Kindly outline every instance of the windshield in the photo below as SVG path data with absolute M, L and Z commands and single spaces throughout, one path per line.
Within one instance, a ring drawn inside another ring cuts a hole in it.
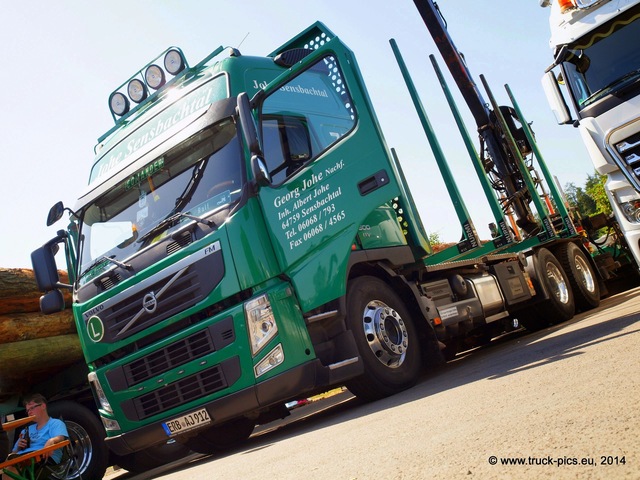
M 209 223 L 206 219 L 211 213 L 235 202 L 240 198 L 244 175 L 242 167 L 240 148 L 236 133 L 236 126 L 232 119 L 226 119 L 192 137 L 151 161 L 114 187 L 83 210 L 81 230 L 81 262 L 80 275 L 87 273 L 98 265 L 102 265 L 101 271 L 112 263 L 124 262 L 142 248 L 161 239 L 183 222 L 195 222 Z
M 634 12 L 625 19 L 615 18 L 613 22 L 607 23 L 590 34 L 588 38 L 584 38 L 574 45 L 570 45 L 570 50 L 568 56 L 563 63 L 566 76 L 577 106 L 581 109 L 608 95 L 625 89 L 640 77 L 640 51 L 637 47 L 638 38 L 640 38 L 640 14 Z

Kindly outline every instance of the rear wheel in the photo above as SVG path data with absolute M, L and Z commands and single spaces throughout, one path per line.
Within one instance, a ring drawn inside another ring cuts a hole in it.
M 373 400 L 385 397 L 413 386 L 418 378 L 421 366 L 420 346 L 415 327 L 408 310 L 398 295 L 383 281 L 375 277 L 366 276 L 355 279 L 349 286 L 347 293 L 347 326 L 353 333 L 358 350 L 364 366 L 364 374 L 348 382 L 347 386 L 353 394 L 366 400 Z
M 205 454 L 213 454 L 235 446 L 245 441 L 251 434 L 255 426 L 255 421 L 242 417 L 226 423 L 206 429 L 193 436 L 182 441 L 186 446 L 195 452 Z
M 578 246 L 570 242 L 561 245 L 555 252 L 568 278 L 574 294 L 576 308 L 582 311 L 589 310 L 596 307 L 600 304 L 600 290 L 598 280 L 594 271 L 588 259 L 582 250 Z
M 541 286 L 548 292 L 549 298 L 527 310 L 519 312 L 515 315 L 522 324 L 529 330 L 539 330 L 549 325 L 563 322 L 572 318 L 575 313 L 575 306 L 573 294 L 568 278 L 557 258 L 546 248 L 541 248 L 534 255 L 534 264 L 536 268 L 536 277 Z

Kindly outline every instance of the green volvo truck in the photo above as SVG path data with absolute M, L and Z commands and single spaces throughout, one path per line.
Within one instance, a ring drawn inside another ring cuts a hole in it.
M 69 226 L 31 255 L 45 313 L 62 309 L 61 287 L 73 290 L 73 309 L 93 391 L 110 450 L 121 457 L 173 439 L 198 452 L 210 453 L 247 438 L 257 425 L 286 415 L 285 402 L 341 385 L 370 401 L 411 387 L 425 368 L 522 324 L 533 329 L 572 318 L 575 308 L 591 308 L 599 303 L 598 274 L 566 217 L 552 218 L 536 191 L 529 170 L 492 170 L 503 147 L 481 133 L 493 162 L 472 155 L 472 162 L 488 185 L 487 198 L 496 215 L 496 235 L 485 243 L 479 240 L 470 219 L 462 221 L 462 241 L 450 248 L 434 254 L 394 151 L 386 144 L 353 52 L 322 23 L 316 23 L 265 57 L 246 56 L 232 48 L 219 48 L 192 67 L 181 50 L 172 46 L 113 91 L 108 100 L 115 126 L 99 139 L 88 185 L 72 208 L 57 204 L 49 211 L 48 225 L 69 213 Z M 493 113 L 495 137 L 511 143 L 511 162 L 530 152 L 526 121 L 519 128 L 500 113 L 513 114 L 513 108 Z M 59 249 L 65 254 L 71 285 L 60 284 L 54 258 Z M 460 217 L 465 214 L 452 179 L 446 179 Z M 438 158 L 440 154 L 423 111 L 419 112 Z M 538 220 L 526 210 L 532 201 L 543 211 Z M 408 89 L 420 105 L 411 82 Z M 518 217 L 509 228 L 508 215 Z

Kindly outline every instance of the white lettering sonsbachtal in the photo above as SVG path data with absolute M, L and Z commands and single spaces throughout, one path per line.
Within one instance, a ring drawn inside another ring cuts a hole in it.
M 320 90 L 313 87 L 309 88 L 298 85 L 286 85 L 282 87 L 281 86 L 280 91 L 287 92 L 296 93 L 314 96 L 325 97 L 329 96 L 327 90 Z
M 90 183 L 111 171 L 127 158 L 143 147 L 151 141 L 166 132 L 178 123 L 200 109 L 212 102 L 212 96 L 215 86 L 210 84 L 205 90 L 197 90 L 178 103 L 169 108 L 162 114 L 157 117 L 147 125 L 141 128 L 131 135 L 125 144 L 118 145 L 110 155 L 99 160 L 91 174 Z

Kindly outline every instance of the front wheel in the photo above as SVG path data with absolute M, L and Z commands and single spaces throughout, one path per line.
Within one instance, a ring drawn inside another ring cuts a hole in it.
M 49 405 L 49 413 L 51 417 L 62 419 L 66 425 L 71 443 L 73 458 L 65 459 L 72 462 L 69 472 L 64 474 L 52 474 L 53 478 L 68 480 L 76 479 L 91 480 L 98 480 L 103 478 L 108 464 L 108 449 L 104 441 L 105 433 L 104 428 L 97 415 L 82 405 L 71 401 L 60 401 Z
M 349 285 L 347 293 L 347 324 L 354 336 L 357 347 L 364 366 L 364 374 L 348 382 L 347 386 L 354 395 L 366 400 L 374 400 L 388 396 L 413 386 L 418 378 L 421 366 L 420 346 L 415 327 L 408 310 L 398 295 L 384 282 L 376 277 L 364 276 L 356 279 Z

